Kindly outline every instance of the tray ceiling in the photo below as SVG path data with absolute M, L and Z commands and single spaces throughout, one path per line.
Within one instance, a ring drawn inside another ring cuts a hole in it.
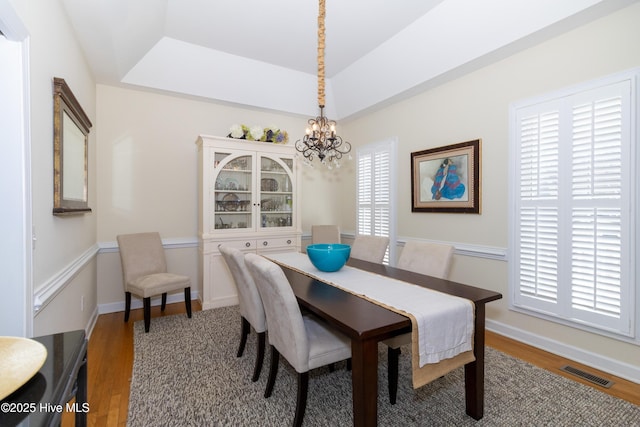
M 62 0 L 71 23 L 98 83 L 134 86 L 307 116 L 317 114 L 317 0 Z M 326 34 L 327 114 L 337 119 L 350 117 L 410 95 L 479 68 L 560 33 L 612 12 L 633 2 L 627 0 L 327 0 Z

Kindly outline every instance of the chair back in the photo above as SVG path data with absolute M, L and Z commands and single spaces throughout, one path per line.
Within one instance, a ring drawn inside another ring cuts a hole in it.
M 269 343 L 277 349 L 298 372 L 305 372 L 309 370 L 309 343 L 303 319 L 297 300 L 283 271 L 278 265 L 256 254 L 248 253 L 245 257 L 246 263 L 254 279 L 263 302 L 269 328 L 268 335 Z
M 219 249 L 229 269 L 238 290 L 240 314 L 249 322 L 258 333 L 265 332 L 267 329 L 266 317 L 262 300 L 253 278 L 246 265 L 244 253 L 236 248 L 222 245 Z
M 398 268 L 407 270 L 431 276 L 445 279 L 448 277 L 454 248 L 449 245 L 427 242 L 407 241 L 404 246 L 397 263 Z
M 128 284 L 134 282 L 138 277 L 159 273 L 167 273 L 167 268 L 164 250 L 159 232 L 148 232 L 141 233 L 118 235 L 117 238 L 122 266 L 125 289 L 127 288 Z
M 335 225 L 312 225 L 312 244 L 325 243 L 329 244 L 334 243 L 341 243 L 340 230 L 339 226 Z
M 357 235 L 352 245 L 350 257 L 375 263 L 382 263 L 389 243 L 389 238 L 385 236 L 379 236 Z

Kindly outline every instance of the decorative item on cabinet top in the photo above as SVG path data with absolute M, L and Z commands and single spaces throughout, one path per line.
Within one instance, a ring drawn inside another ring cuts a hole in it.
M 243 124 L 235 124 L 230 127 L 230 133 L 226 136 L 229 138 L 242 139 L 280 144 L 286 144 L 288 141 L 288 133 L 285 131 L 280 129 L 276 126 L 271 126 L 264 128 L 259 125 L 248 126 Z

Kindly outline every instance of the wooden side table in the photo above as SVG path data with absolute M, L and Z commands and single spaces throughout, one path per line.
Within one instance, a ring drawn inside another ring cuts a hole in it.
M 0 426 L 59 426 L 62 414 L 65 410 L 75 412 L 75 425 L 79 427 L 85 427 L 89 406 L 87 400 L 87 342 L 84 330 L 80 330 L 32 338 L 44 345 L 47 350 L 47 358 L 40 371 L 23 386 L 1 401 Z M 67 403 L 74 398 L 75 403 Z

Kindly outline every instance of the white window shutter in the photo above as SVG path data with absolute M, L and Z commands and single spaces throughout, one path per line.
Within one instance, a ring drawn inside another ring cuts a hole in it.
M 633 117 L 631 100 L 635 79 L 627 77 L 543 98 L 512 108 L 512 157 L 514 166 L 510 178 L 510 197 L 514 207 L 510 223 L 511 258 L 510 263 L 510 287 L 512 291 L 512 306 L 541 316 L 633 337 L 635 271 L 633 267 L 635 257 L 633 244 L 638 210 L 634 197 L 632 142 Z
M 396 175 L 394 166 L 396 145 L 395 140 L 388 140 L 358 148 L 357 154 L 357 233 L 363 235 L 385 236 L 390 238 L 390 242 L 395 242 L 395 191 L 394 180 Z M 384 261 L 388 264 L 396 250 L 391 244 Z

